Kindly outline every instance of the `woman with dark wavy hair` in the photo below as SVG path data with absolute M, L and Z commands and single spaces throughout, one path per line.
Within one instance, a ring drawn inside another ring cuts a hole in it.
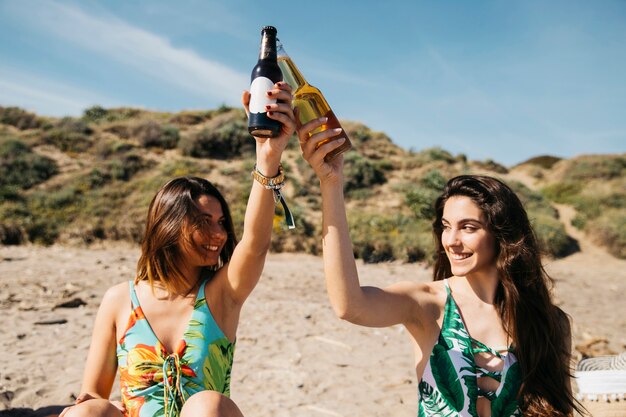
M 415 366 L 418 378 L 419 416 L 474 417 L 546 416 L 571 416 L 576 406 L 570 386 L 570 326 L 567 316 L 553 304 L 550 294 L 551 280 L 542 267 L 538 244 L 523 206 L 513 191 L 501 181 L 490 177 L 465 175 L 451 179 L 436 203 L 436 218 L 433 225 L 437 251 L 433 283 L 400 282 L 383 289 L 360 285 L 347 223 L 343 193 L 342 156 L 326 162 L 323 157 L 341 144 L 341 139 L 318 145 L 336 133 L 328 131 L 310 134 L 324 122 L 321 118 L 303 126 L 298 130 L 303 154 L 319 178 L 323 202 L 323 247 L 326 284 L 331 303 L 338 317 L 362 326 L 383 327 L 401 324 L 406 327 L 414 348 Z
M 60 417 L 134 417 L 146 416 L 183 417 L 241 417 L 242 413 L 230 397 L 230 379 L 237 329 L 242 306 L 259 280 L 270 244 L 275 206 L 274 196 L 279 196 L 285 178 L 279 160 L 295 128 L 290 86 L 280 82 L 267 95 L 279 101 L 266 107 L 269 117 L 282 123 L 282 130 L 277 138 L 256 138 L 256 159 L 241 241 L 237 242 L 229 207 L 222 195 L 209 181 L 198 177 L 184 177 L 171 180 L 158 191 L 150 205 L 135 279 L 111 287 L 105 294 L 97 314 L 81 390 L 75 405 L 64 410 Z M 121 402 L 108 400 L 117 370 L 120 374 Z M 250 95 L 246 91 L 242 97 L 247 111 Z

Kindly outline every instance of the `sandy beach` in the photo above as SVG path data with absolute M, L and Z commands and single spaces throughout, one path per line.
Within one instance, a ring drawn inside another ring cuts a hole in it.
M 270 254 L 260 283 L 243 309 L 238 335 L 231 388 L 232 396 L 246 416 L 414 416 L 417 408 L 416 378 L 410 344 L 402 326 L 375 330 L 355 326 L 335 318 L 326 296 L 321 258 L 306 254 Z M 84 362 L 90 341 L 92 323 L 103 293 L 110 285 L 133 278 L 139 252 L 136 246 L 117 245 L 94 248 L 21 246 L 0 248 L 0 348 L 4 362 L 0 370 L 0 411 L 1 416 L 46 415 L 51 407 L 71 403 L 79 392 Z M 581 242 L 582 251 L 564 259 L 546 261 L 546 268 L 556 281 L 555 296 L 560 306 L 572 316 L 575 358 L 619 352 L 626 349 L 626 316 L 624 309 L 626 262 L 612 257 L 593 245 Z M 431 270 L 422 264 L 393 263 L 369 265 L 358 263 L 362 283 L 383 286 L 402 280 L 427 281 L 431 279 Z M 120 397 L 115 386 L 113 398 Z

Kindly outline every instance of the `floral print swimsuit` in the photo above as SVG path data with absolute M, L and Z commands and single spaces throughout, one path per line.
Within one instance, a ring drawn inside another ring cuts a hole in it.
M 125 332 L 117 343 L 117 353 L 122 399 L 126 409 L 125 417 L 162 417 L 178 416 L 186 399 L 195 393 L 205 390 L 212 390 L 230 396 L 230 378 L 235 344 L 226 337 L 216 323 L 209 309 L 204 293 L 206 281 L 201 284 L 190 320 L 182 339 L 174 352 L 167 352 L 147 321 L 138 300 L 133 281 L 129 281 L 132 310 Z
M 459 309 L 454 300 L 447 279 L 445 285 L 447 296 L 442 327 L 438 340 L 433 349 L 418 387 L 420 400 L 419 404 L 418 417 L 436 416 L 441 417 L 479 417 L 476 405 L 478 397 L 485 397 L 491 401 L 491 417 L 513 417 L 522 416 L 516 400 L 521 384 L 521 374 L 519 364 L 510 347 L 505 355 L 472 338 L 468 333 Z M 503 370 L 494 372 L 480 367 L 476 364 L 474 354 L 486 353 L 503 360 Z M 478 386 L 478 378 L 489 377 L 500 383 L 496 391 L 483 391 Z

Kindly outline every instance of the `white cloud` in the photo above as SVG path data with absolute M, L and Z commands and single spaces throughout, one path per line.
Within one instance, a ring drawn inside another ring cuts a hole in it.
M 44 30 L 52 35 L 121 63 L 161 82 L 176 86 L 199 97 L 210 97 L 228 104 L 238 104 L 241 91 L 248 85 L 248 76 L 232 69 L 214 60 L 207 59 L 190 50 L 173 46 L 168 39 L 129 24 L 113 16 L 95 16 L 76 7 L 51 1 L 33 3 L 25 1 L 13 6 L 13 13 L 18 14 L 21 19 L 37 25 L 39 30 Z
M 0 67 L 0 105 L 9 106 L 18 106 L 37 113 L 50 116 L 78 116 L 87 108 L 97 104 L 107 107 L 116 107 L 122 105 L 115 100 L 90 91 L 82 90 L 67 85 L 30 75 L 18 73 Z

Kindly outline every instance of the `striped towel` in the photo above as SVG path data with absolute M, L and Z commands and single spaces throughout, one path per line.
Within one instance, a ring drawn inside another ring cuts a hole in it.
M 575 374 L 578 391 L 577 398 L 580 400 L 586 399 L 592 401 L 597 401 L 601 399 L 605 401 L 609 401 L 624 400 L 626 395 L 626 351 L 619 355 L 595 357 L 581 360 L 577 366 Z

